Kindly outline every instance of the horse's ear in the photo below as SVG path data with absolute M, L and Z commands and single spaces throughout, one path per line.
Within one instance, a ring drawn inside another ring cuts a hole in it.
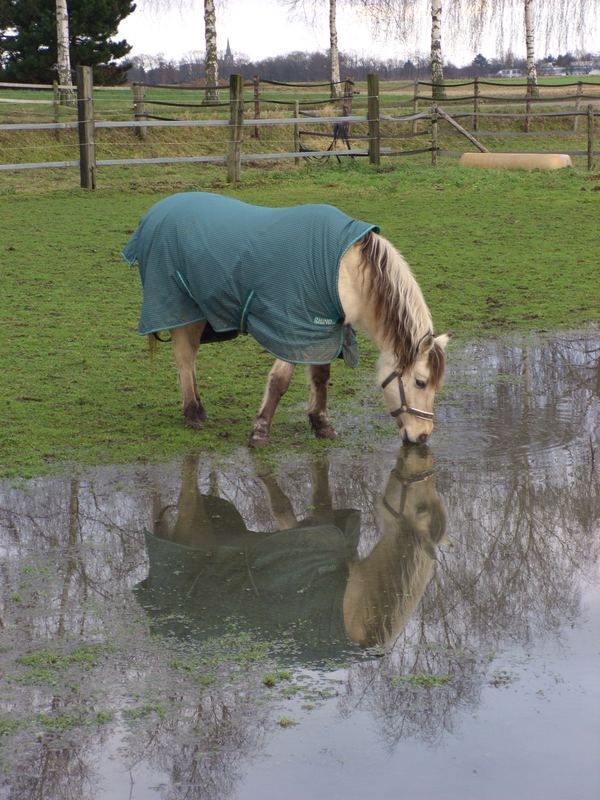
M 419 344 L 418 348 L 418 352 L 419 356 L 422 356 L 429 352 L 433 346 L 434 342 L 434 337 L 432 333 L 430 333 L 422 338 Z
M 452 337 L 452 333 L 445 333 L 435 337 L 435 341 L 436 345 L 440 347 L 444 351 L 449 341 Z

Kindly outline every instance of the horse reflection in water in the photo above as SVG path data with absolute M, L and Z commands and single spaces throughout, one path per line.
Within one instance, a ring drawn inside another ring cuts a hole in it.
M 435 485 L 432 453 L 424 446 L 402 450 L 379 501 L 380 539 L 366 558 L 358 559 L 361 512 L 355 509 L 333 509 L 327 462 L 315 462 L 311 468 L 311 516 L 298 522 L 290 501 L 269 471 L 258 476 L 268 502 L 268 511 L 279 530 L 269 533 L 250 531 L 234 504 L 214 494 L 202 494 L 198 487 L 198 459 L 190 458 L 183 463 L 181 487 L 177 505 L 164 505 L 159 489 L 154 492 L 154 530 L 146 535 L 150 574 L 135 590 L 140 603 L 152 615 L 155 631 L 200 639 L 221 635 L 232 622 L 266 640 L 292 639 L 293 660 L 304 665 L 344 657 L 355 647 L 389 647 L 404 627 L 431 579 L 438 545 L 445 535 L 446 515 Z
M 444 540 L 446 528 L 446 512 L 436 489 L 432 454 L 424 448 L 420 453 L 414 447 L 402 453 L 390 475 L 384 493 L 379 499 L 379 516 L 382 536 L 370 554 L 363 559 L 351 561 L 343 602 L 344 622 L 347 633 L 351 640 L 363 647 L 381 646 L 388 647 L 399 636 L 419 602 L 432 576 L 436 555 L 436 547 Z

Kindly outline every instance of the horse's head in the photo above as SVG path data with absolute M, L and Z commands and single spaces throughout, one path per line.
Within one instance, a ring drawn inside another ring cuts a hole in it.
M 378 502 L 378 520 L 381 536 L 376 545 L 365 558 L 350 563 L 348 579 L 343 601 L 344 624 L 350 638 L 363 647 L 379 646 L 388 647 L 396 640 L 418 605 L 433 573 L 437 547 L 445 538 L 447 519 L 444 505 L 436 489 L 435 470 L 433 455 L 426 446 L 402 448 L 395 467 L 391 472 L 385 490 Z
M 393 353 L 383 351 L 379 360 L 377 377 L 383 389 L 385 403 L 400 429 L 405 443 L 425 443 L 433 431 L 433 412 L 435 392 L 442 386 L 445 361 L 444 352 L 450 337 L 447 333 L 435 337 L 431 335 L 425 337 L 420 343 L 417 356 L 413 364 L 401 371 L 398 369 L 397 360 Z

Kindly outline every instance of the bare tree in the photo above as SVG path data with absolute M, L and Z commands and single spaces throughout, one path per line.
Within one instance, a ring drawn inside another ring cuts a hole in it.
M 216 19 L 216 3 L 225 4 L 219 0 L 204 0 L 204 25 L 205 53 L 204 57 L 206 88 L 204 102 L 213 102 L 218 101 L 218 77 Z M 138 0 L 139 6 L 154 10 L 169 9 L 175 7 L 181 9 L 186 6 L 188 7 L 193 4 L 193 0 Z
M 332 96 L 337 96 L 341 93 L 339 92 L 340 80 L 339 53 L 337 35 L 337 22 L 336 15 L 337 11 L 336 4 L 337 0 L 329 0 L 329 23 L 330 45 L 330 70 L 331 90 Z
M 537 74 L 535 62 L 535 41 L 534 0 L 523 0 L 524 4 L 524 19 L 526 50 L 527 78 L 528 90 L 529 94 L 538 94 L 537 83 Z
M 468 29 L 474 44 L 478 44 L 483 30 L 492 25 L 496 26 L 498 47 L 500 50 L 507 38 L 512 39 L 513 35 L 522 36 L 524 31 L 527 66 L 528 92 L 534 95 L 538 94 L 537 83 L 536 61 L 539 56 L 536 43 L 539 37 L 543 39 L 547 48 L 552 40 L 556 46 L 572 46 L 573 39 L 583 34 L 600 10 L 600 0 L 546 0 L 542 3 L 535 0 L 451 0 L 453 12 L 453 28 L 457 29 L 459 25 Z
M 205 77 L 206 81 L 205 102 L 213 102 L 218 100 L 218 92 L 217 88 L 218 82 L 217 47 L 215 0 L 204 0 L 205 53 Z
M 67 4 L 67 0 L 56 0 L 57 55 L 57 66 L 59 83 L 61 88 L 60 93 L 61 103 L 66 104 L 73 101 L 74 88 L 72 82 L 69 43 L 69 18 Z
M 318 10 L 326 2 L 328 3 L 329 19 L 329 38 L 330 42 L 329 51 L 330 77 L 332 98 L 342 95 L 340 88 L 340 74 L 338 40 L 337 31 L 337 8 L 338 0 L 283 0 L 284 4 L 294 11 L 301 11 L 306 18 L 316 25 L 316 18 Z
M 374 27 L 379 30 L 388 34 L 395 34 L 402 40 L 406 40 L 408 34 L 414 30 L 428 12 L 431 17 L 431 49 L 430 54 L 431 76 L 433 87 L 433 96 L 437 99 L 445 97 L 443 85 L 442 28 L 442 0 L 352 0 L 355 4 L 363 7 L 368 12 Z M 451 5 L 457 0 L 450 0 Z
M 431 74 L 433 86 L 432 89 L 432 94 L 434 98 L 443 98 L 445 95 L 443 87 L 443 73 L 442 50 L 441 40 L 442 24 L 442 0 L 431 0 Z

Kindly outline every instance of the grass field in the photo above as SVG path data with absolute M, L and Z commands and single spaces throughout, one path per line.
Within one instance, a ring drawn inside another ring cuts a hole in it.
M 521 173 L 403 165 L 371 169 L 366 164 L 320 165 L 298 169 L 244 169 L 242 182 L 235 191 L 224 183 L 223 171 L 211 167 L 102 169 L 99 191 L 92 193 L 73 188 L 73 171 L 26 173 L 3 176 L 0 192 L 3 309 L 0 353 L 3 367 L 0 382 L 0 473 L 6 476 L 31 476 L 60 465 L 165 460 L 192 448 L 231 452 L 245 443 L 271 361 L 254 342 L 246 338 L 201 349 L 199 372 L 201 389 L 211 418 L 201 433 L 184 430 L 180 421 L 179 397 L 169 346 L 161 347 L 153 367 L 148 362 L 145 342 L 135 333 L 141 293 L 138 276 L 120 260 L 120 251 L 144 211 L 159 198 L 176 191 L 201 190 L 224 192 L 264 206 L 326 201 L 357 217 L 376 222 L 411 264 L 432 311 L 437 331 L 449 329 L 460 337 L 489 336 L 506 329 L 575 328 L 598 318 L 600 306 L 600 263 L 597 233 L 600 214 L 600 175 L 574 171 Z M 365 344 L 361 369 L 353 371 L 336 364 L 330 401 L 333 415 L 369 413 L 380 410 L 372 375 L 375 353 Z M 304 377 L 297 377 L 275 420 L 271 453 L 291 452 L 289 448 L 325 446 L 311 441 L 303 409 L 306 393 Z

